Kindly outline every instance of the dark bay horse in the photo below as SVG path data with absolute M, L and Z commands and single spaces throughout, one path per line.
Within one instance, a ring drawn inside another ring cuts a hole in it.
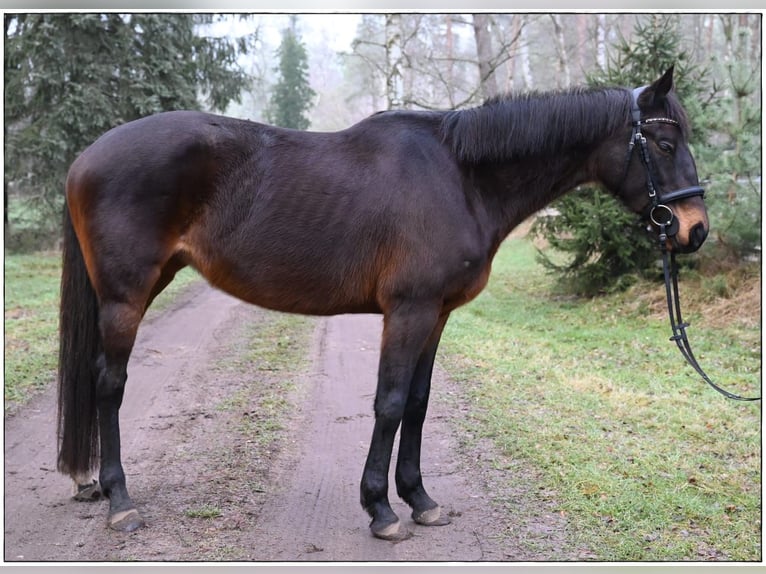
M 474 109 L 442 112 L 395 111 L 379 113 L 335 134 L 302 132 L 198 112 L 168 112 L 127 123 L 107 132 L 76 159 L 67 178 L 60 333 L 58 470 L 73 477 L 81 499 L 99 488 L 110 500 L 109 526 L 129 532 L 145 524 L 128 495 L 121 459 L 118 415 L 126 382 L 128 361 L 144 311 L 181 268 L 190 264 L 214 286 L 257 306 L 301 314 L 380 313 L 384 318 L 371 444 L 361 480 L 361 504 L 372 518 L 370 528 L 376 537 L 397 540 L 408 533 L 388 502 L 388 473 L 396 431 L 401 433 L 395 476 L 396 492 L 412 509 L 415 523 L 440 526 L 450 521 L 424 489 L 420 467 L 422 431 L 437 345 L 451 311 L 475 298 L 488 282 L 492 258 L 513 227 L 577 185 L 595 180 L 621 199 L 629 210 L 648 216 L 658 196 L 676 228 L 667 237 L 667 248 L 686 253 L 699 249 L 708 232 L 707 215 L 699 187 L 695 164 L 687 146 L 687 118 L 672 90 L 672 67 L 660 79 L 640 89 L 582 89 L 493 99 Z M 651 166 L 631 152 L 638 125 Z M 90 477 L 99 466 L 98 483 Z

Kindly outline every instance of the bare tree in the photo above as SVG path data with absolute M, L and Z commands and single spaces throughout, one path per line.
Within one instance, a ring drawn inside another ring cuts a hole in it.
M 477 55 L 480 61 L 484 59 L 484 63 L 494 76 L 496 84 L 498 78 L 503 78 L 503 91 L 509 91 L 513 89 L 517 69 L 517 62 L 525 57 L 521 46 L 523 29 L 528 23 L 528 14 L 493 14 L 490 29 L 492 33 L 491 54 L 488 58 L 482 58 L 477 47 Z
M 577 41 L 577 47 L 578 61 L 580 69 L 583 70 L 587 69 L 589 60 L 588 55 L 588 22 L 591 16 L 587 14 L 578 14 L 576 17 Z
M 446 35 L 447 47 L 447 53 L 446 55 L 448 60 L 447 65 L 446 77 L 447 81 L 450 86 L 454 83 L 454 72 L 455 64 L 454 60 L 455 54 L 454 43 L 453 22 L 451 14 L 446 14 L 445 17 Z

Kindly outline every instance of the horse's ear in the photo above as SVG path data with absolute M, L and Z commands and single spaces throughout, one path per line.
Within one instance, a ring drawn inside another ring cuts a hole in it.
M 639 98 L 639 102 L 641 106 L 664 107 L 665 100 L 667 95 L 673 88 L 673 75 L 674 67 L 672 64 L 661 77 L 641 91 Z
M 661 104 L 667 95 L 673 88 L 673 79 L 674 65 L 671 65 L 662 76 L 652 84 L 650 90 L 653 94 L 653 103 L 657 105 Z

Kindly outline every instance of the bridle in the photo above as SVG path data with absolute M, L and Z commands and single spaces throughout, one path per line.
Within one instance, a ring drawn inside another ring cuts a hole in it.
M 641 161 L 646 171 L 647 176 L 646 181 L 650 203 L 647 212 L 649 219 L 660 228 L 664 227 L 668 237 L 674 236 L 678 230 L 678 221 L 668 203 L 696 196 L 704 197 L 704 188 L 698 185 L 684 188 L 663 194 L 659 193 L 656 175 L 649 151 L 646 138 L 642 132 L 641 127 L 648 124 L 661 123 L 672 125 L 680 128 L 679 122 L 668 117 L 657 117 L 642 119 L 638 101 L 640 95 L 647 87 L 641 87 L 633 90 L 631 112 L 633 130 L 626 159 L 624 179 L 627 175 L 627 170 L 634 150 L 638 148 Z
M 646 87 L 640 87 L 632 91 L 631 119 L 633 129 L 627 155 L 623 180 L 627 176 L 630 160 L 635 149 L 639 150 L 641 162 L 646 172 L 646 183 L 651 204 L 647 209 L 648 218 L 659 228 L 658 238 L 662 259 L 668 311 L 672 333 L 670 340 L 675 342 L 685 359 L 703 379 L 707 383 L 718 392 L 730 399 L 740 401 L 757 401 L 762 397 L 743 397 L 729 392 L 716 385 L 701 368 L 692 351 L 686 332 L 689 323 L 684 322 L 681 314 L 678 281 L 678 266 L 675 259 L 675 252 L 668 252 L 667 240 L 678 232 L 678 220 L 668 203 L 692 197 L 704 197 L 704 189 L 698 185 L 684 188 L 666 193 L 660 193 L 646 139 L 641 130 L 641 126 L 653 123 L 662 123 L 680 127 L 678 121 L 664 117 L 642 119 L 638 101 L 640 95 Z

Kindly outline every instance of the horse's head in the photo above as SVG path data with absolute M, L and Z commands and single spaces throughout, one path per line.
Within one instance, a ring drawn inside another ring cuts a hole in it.
M 687 143 L 688 130 L 686 116 L 673 91 L 673 67 L 651 85 L 633 90 L 631 115 L 629 126 L 615 138 L 611 139 L 607 150 L 603 147 L 604 154 L 599 154 L 601 181 L 625 202 L 630 209 L 643 216 L 656 231 L 667 235 L 667 248 L 679 252 L 693 252 L 700 248 L 707 236 L 709 227 L 706 209 L 703 200 L 703 190 L 699 184 L 695 163 Z

